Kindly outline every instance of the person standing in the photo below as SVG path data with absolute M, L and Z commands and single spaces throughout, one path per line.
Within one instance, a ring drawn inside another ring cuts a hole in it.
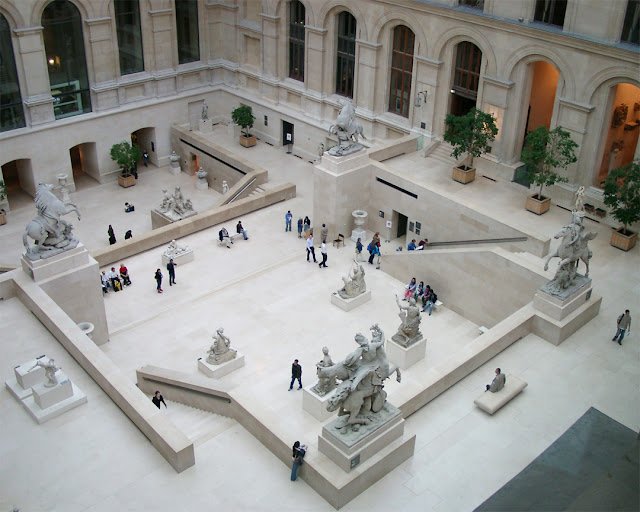
M 148 153 L 145 148 L 142 154 L 143 158 L 143 162 L 145 167 L 148 167 L 148 157 L 149 157 Z
M 292 464 L 291 481 L 295 481 L 297 478 L 297 470 L 299 466 L 303 464 L 303 459 L 306 453 L 307 445 L 303 444 L 296 440 L 292 448 Z
M 162 293 L 163 291 L 161 287 L 162 283 L 163 273 L 162 275 L 161 271 L 159 267 L 156 272 L 154 277 L 157 283 L 157 289 L 158 293 Z
M 167 405 L 159 391 L 156 391 L 153 398 L 152 397 L 152 401 L 159 409 L 161 408 L 160 404 L 162 403 L 166 406 L 164 407 L 167 408 Z
M 116 243 L 116 239 L 114 231 L 112 225 L 109 225 L 108 232 L 109 237 L 109 241 L 110 245 L 112 245 Z
M 313 235 L 309 235 L 307 239 L 306 245 L 307 255 L 307 260 L 309 263 L 309 255 L 312 254 L 313 256 L 313 263 L 317 263 L 314 246 L 314 240 Z
M 303 221 L 301 217 L 300 217 L 297 222 L 298 238 L 302 238 L 303 225 Z
M 125 240 L 131 239 L 132 237 L 132 230 L 128 230 L 125 234 Z
M 355 254 L 356 252 L 356 260 L 359 261 L 364 261 L 362 254 L 363 244 L 362 246 L 361 238 L 358 238 L 357 240 Z
M 167 265 L 167 269 L 169 277 L 170 282 L 170 286 L 172 286 L 172 284 L 176 284 L 175 279 L 175 266 L 178 266 L 177 265 L 172 258 Z
M 302 367 L 299 363 L 297 359 L 295 359 L 292 365 L 291 374 L 292 372 L 292 377 L 289 389 L 288 390 L 292 390 L 295 380 L 298 380 L 299 386 L 298 390 L 302 389 L 301 377 L 302 373 Z
M 322 224 L 321 235 L 321 241 L 322 243 L 326 243 L 328 234 L 328 229 L 324 223 Z
M 322 262 L 318 264 L 321 269 L 322 267 L 327 268 L 326 262 L 328 257 L 327 250 L 326 242 L 324 241 L 323 240 L 320 249 L 322 256 Z
M 286 223 L 285 228 L 285 232 L 289 231 L 290 233 L 292 226 L 292 217 L 293 217 L 290 211 L 290 210 L 286 213 L 285 218 Z
M 626 332 L 627 335 L 630 334 L 631 322 L 630 311 L 627 309 L 624 314 L 620 315 L 617 320 L 617 330 L 615 335 L 611 341 L 617 341 L 620 346 L 622 341 L 624 337 Z

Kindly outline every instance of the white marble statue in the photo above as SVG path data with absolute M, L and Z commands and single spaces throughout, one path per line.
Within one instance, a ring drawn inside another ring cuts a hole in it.
M 36 188 L 35 201 L 37 212 L 37 216 L 27 224 L 23 236 L 23 243 L 26 250 L 26 257 L 31 260 L 44 259 L 76 247 L 79 242 L 72 234 L 73 225 L 60 218 L 75 211 L 79 221 L 81 217 L 76 205 L 70 202 L 63 202 L 53 194 L 54 185 L 40 182 Z M 35 245 L 29 246 L 28 238 L 35 240 Z
M 330 367 L 318 369 L 318 374 L 325 378 L 335 377 L 341 381 L 333 394 L 329 399 L 327 406 L 328 411 L 338 410 L 338 417 L 346 417 L 343 421 L 339 422 L 334 426 L 343 434 L 347 434 L 349 430 L 358 431 L 361 425 L 370 424 L 380 420 L 376 414 L 381 411 L 386 401 L 387 394 L 383 387 L 383 383 L 392 373 L 396 372 L 396 381 L 401 382 L 400 368 L 388 362 L 384 346 L 385 340 L 383 331 L 377 325 L 371 326 L 372 338 L 370 342 L 360 333 L 356 334 L 355 340 L 359 347 L 342 361 Z
M 197 214 L 193 207 L 192 203 L 190 199 L 185 200 L 180 187 L 176 186 L 173 194 L 171 194 L 165 189 L 163 189 L 164 196 L 162 202 L 156 210 L 173 221 L 180 220 L 191 216 Z
M 411 297 L 406 305 L 401 304 L 396 294 L 396 302 L 400 310 L 399 315 L 402 322 L 398 328 L 398 332 L 391 337 L 393 341 L 405 347 L 407 347 L 423 338 L 422 334 L 419 330 L 421 319 L 420 310 L 416 303 L 415 299 Z
M 168 260 L 175 259 L 179 256 L 191 250 L 187 245 L 179 245 L 176 240 L 172 240 L 162 255 Z
M 584 212 L 584 204 L 585 188 L 584 186 L 580 186 L 577 191 L 576 194 L 574 211 L 577 212 Z
M 331 376 L 326 376 L 321 373 L 321 369 L 335 366 L 329 354 L 329 350 L 326 346 L 322 348 L 323 355 L 323 359 L 317 363 L 316 362 L 317 373 L 319 380 L 310 390 L 321 396 L 323 396 L 335 389 L 336 385 L 336 379 L 335 375 Z
M 202 119 L 204 120 L 208 119 L 208 105 L 206 101 L 206 100 L 203 101 L 202 114 Z
M 53 358 L 51 358 L 46 362 L 41 359 L 37 360 L 36 364 L 28 370 L 30 371 L 37 367 L 42 367 L 45 371 L 45 375 L 48 380 L 44 385 L 47 387 L 53 387 L 57 385 L 58 381 L 55 374 L 61 367 L 56 366 Z
M 366 284 L 364 279 L 365 271 L 362 265 L 360 265 L 355 261 L 355 259 L 347 277 L 342 277 L 345 286 L 337 292 L 344 299 L 348 299 L 353 298 L 365 292 L 366 290 Z
M 227 180 L 223 180 L 222 185 L 222 193 L 225 194 L 229 191 L 229 187 L 226 181 Z
M 363 147 L 358 141 L 358 136 L 362 136 L 363 139 L 367 139 L 364 135 L 362 125 L 355 120 L 355 108 L 351 99 L 342 99 L 338 101 L 343 105 L 336 120 L 335 124 L 330 126 L 329 133 L 337 135 L 338 141 L 338 145 L 331 148 L 328 153 L 333 156 L 343 156 L 360 151 Z
M 214 342 L 208 351 L 208 355 L 207 362 L 211 364 L 218 365 L 234 359 L 237 355 L 237 351 L 230 348 L 230 339 L 224 335 L 224 330 L 221 326 L 212 336 Z

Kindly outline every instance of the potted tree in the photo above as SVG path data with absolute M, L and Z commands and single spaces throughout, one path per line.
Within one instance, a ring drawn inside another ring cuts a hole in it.
M 576 162 L 577 158 L 574 151 L 579 147 L 571 138 L 569 133 L 558 126 L 552 130 L 548 130 L 545 126 L 540 126 L 527 135 L 524 149 L 521 154 L 521 160 L 526 164 L 528 180 L 533 184 L 540 186 L 539 192 L 528 197 L 525 206 L 527 210 L 540 215 L 549 210 L 551 199 L 542 195 L 543 187 L 552 185 L 561 182 L 568 182 L 567 178 L 563 177 L 556 173 L 554 169 L 565 169 L 572 163 Z
M 118 181 L 119 185 L 125 188 L 130 187 L 135 185 L 135 179 L 137 175 L 137 163 L 141 157 L 141 152 L 138 146 L 132 146 L 129 142 L 123 141 L 112 146 L 110 152 L 111 159 L 115 161 L 121 168 L 121 173 L 118 177 Z
M 4 201 L 6 199 L 7 195 L 7 187 L 2 179 L 1 181 L 0 179 L 0 202 Z M 7 220 L 6 219 L 6 213 L 4 209 L 0 207 L 0 225 L 2 225 L 6 224 Z
M 605 181 L 604 194 L 604 203 L 611 208 L 611 214 L 618 221 L 624 226 L 612 231 L 611 245 L 626 251 L 634 247 L 637 241 L 638 233 L 631 231 L 627 228 L 640 220 L 640 161 L 636 161 L 613 170 L 609 173 Z
M 240 136 L 240 144 L 246 147 L 252 147 L 256 145 L 256 137 L 249 134 L 249 129 L 253 127 L 255 116 L 253 116 L 251 107 L 246 105 L 241 105 L 232 111 L 232 120 L 241 127 L 245 131 Z
M 473 159 L 486 152 L 488 146 L 495 138 L 498 132 L 493 116 L 473 107 L 468 113 L 462 116 L 447 115 L 445 120 L 446 128 L 444 135 L 444 140 L 452 145 L 454 149 L 451 156 L 457 159 L 466 152 L 466 156 L 458 166 L 453 167 L 452 176 L 454 180 L 464 184 L 471 182 L 475 179 L 475 167 L 473 167 Z

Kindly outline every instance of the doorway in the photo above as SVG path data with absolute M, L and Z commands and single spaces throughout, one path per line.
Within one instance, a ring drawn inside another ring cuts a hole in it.
M 291 145 L 294 143 L 294 126 L 293 124 L 283 120 L 282 124 L 283 139 L 282 146 Z
M 18 159 L 3 164 L 0 169 L 0 177 L 4 182 L 7 188 L 7 201 L 9 204 L 9 209 L 15 209 L 33 204 L 32 196 L 35 196 L 35 186 L 31 163 L 31 159 Z
M 157 167 L 158 163 L 157 154 L 155 150 L 155 127 L 144 127 L 146 128 L 141 128 L 131 133 L 131 142 L 132 146 L 139 146 L 141 154 L 146 150 L 149 156 L 148 159 L 149 162 Z
M 189 173 L 191 175 L 195 175 L 195 174 L 199 169 L 199 158 L 197 154 L 191 153 L 191 157 L 190 162 L 191 163 Z
M 98 184 L 99 175 L 95 142 L 87 142 L 72 147 L 69 151 L 71 167 L 76 190 L 93 186 Z
M 407 216 L 404 215 L 398 212 L 397 217 L 397 231 L 396 238 L 404 237 L 406 235 L 407 231 L 407 224 L 408 220 Z M 394 214 L 396 213 L 395 211 Z

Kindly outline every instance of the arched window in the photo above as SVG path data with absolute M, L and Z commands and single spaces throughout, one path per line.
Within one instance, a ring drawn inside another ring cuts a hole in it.
M 455 115 L 464 115 L 472 108 L 476 106 L 482 57 L 482 52 L 477 46 L 470 42 L 465 42 L 458 43 L 457 47 L 452 90 L 453 94 L 450 112 Z
M 179 64 L 197 61 L 200 59 L 199 48 L 198 9 L 197 0 L 175 0 L 175 10 L 177 34 L 178 58 Z
M 400 25 L 395 28 L 393 32 L 393 46 L 391 64 L 390 91 L 389 96 L 389 111 L 403 116 L 408 118 L 409 112 L 409 106 L 411 91 L 414 45 L 414 33 L 406 26 Z
M 337 48 L 336 87 L 336 93 L 351 98 L 353 97 L 354 76 L 355 66 L 355 58 L 356 20 L 349 12 L 343 11 L 338 15 Z
M 142 39 L 140 19 L 139 0 L 114 0 L 115 19 L 119 53 L 120 71 L 121 75 L 129 74 L 144 71 Z
M 14 56 L 9 25 L 5 18 L 0 13 L 0 132 L 20 128 L 25 126 L 24 114 Z
M 300 1 L 294 0 L 289 3 L 289 77 L 297 80 L 304 81 L 305 34 L 305 7 Z
M 42 17 L 43 35 L 48 68 L 51 91 L 54 101 L 54 118 L 58 119 L 89 112 L 91 107 L 81 16 L 76 6 L 66 0 L 55 0 L 45 7 Z

